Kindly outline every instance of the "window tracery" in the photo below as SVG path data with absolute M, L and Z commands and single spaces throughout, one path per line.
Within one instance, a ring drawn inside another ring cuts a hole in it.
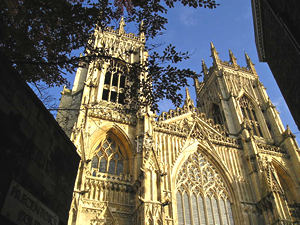
M 104 81 L 102 97 L 102 100 L 119 103 L 120 104 L 124 104 L 125 94 L 124 89 L 126 80 L 125 73 L 125 69 L 123 65 L 114 61 L 112 61 L 105 74 Z
M 222 178 L 204 155 L 197 151 L 187 159 L 185 163 L 182 166 L 178 174 L 176 181 L 177 194 L 176 192 L 177 205 L 178 225 L 234 225 L 232 214 L 230 201 L 229 200 L 228 193 Z
M 255 108 L 252 102 L 246 96 L 242 96 L 239 101 L 239 102 L 244 119 L 250 126 L 252 131 L 254 135 L 263 137 L 262 133 L 257 117 L 255 110 Z
M 93 157 L 91 163 L 91 168 L 93 172 L 92 174 L 94 175 L 98 172 L 113 174 L 119 175 L 124 172 L 124 157 L 118 144 L 112 137 L 108 136 L 104 141 L 100 143 L 96 149 L 96 153 Z

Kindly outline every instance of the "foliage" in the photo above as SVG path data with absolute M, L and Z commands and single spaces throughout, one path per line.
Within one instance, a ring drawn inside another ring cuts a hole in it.
M 111 25 L 113 21 L 118 21 L 121 15 L 126 16 L 126 21 L 138 24 L 143 20 L 144 25 L 142 29 L 148 39 L 153 39 L 163 31 L 167 23 L 166 14 L 169 8 L 174 7 L 174 3 L 178 2 L 186 6 L 195 7 L 215 8 L 218 4 L 213 0 L 116 0 L 112 2 L 108 0 L 49 0 L 45 1 L 37 0 L 2 0 L 0 4 L 0 49 L 23 79 L 30 83 L 36 83 L 43 82 L 50 86 L 67 84 L 67 73 L 73 73 L 79 62 L 83 60 L 88 61 L 101 57 L 107 58 L 112 57 L 103 49 L 93 49 L 91 38 L 95 25 L 101 28 Z M 196 74 L 187 69 L 180 70 L 172 65 L 188 58 L 188 54 L 176 51 L 174 46 L 168 45 L 162 55 L 156 52 L 151 52 L 147 69 L 149 73 L 149 78 L 153 82 L 155 91 L 151 90 L 146 94 L 148 99 L 152 99 L 149 103 L 155 106 L 158 100 L 165 97 L 171 99 L 177 106 L 180 102 L 180 96 L 176 92 L 183 86 L 188 84 L 186 78 Z M 81 48 L 85 50 L 85 57 L 74 56 L 73 51 Z

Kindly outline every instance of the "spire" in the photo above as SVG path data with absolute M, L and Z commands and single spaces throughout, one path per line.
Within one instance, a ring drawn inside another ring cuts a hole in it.
M 229 53 L 230 61 L 234 67 L 237 67 L 238 66 L 236 57 L 234 55 L 230 49 L 229 48 Z
M 124 17 L 121 17 L 121 19 L 119 25 L 119 29 L 118 27 L 119 34 L 124 34 L 125 32 L 124 28 L 126 25 L 124 21 Z
M 246 52 L 245 53 L 245 57 L 248 69 L 250 69 L 252 73 L 256 74 L 256 71 L 254 65 L 252 61 Z
M 144 25 L 144 21 L 142 20 L 139 27 L 139 36 L 141 41 L 145 41 Z
M 218 53 L 215 48 L 213 43 L 211 42 L 210 41 L 211 51 L 211 56 L 213 59 L 213 63 L 217 65 L 217 63 L 218 65 L 220 61 Z
M 191 110 L 191 108 L 194 108 L 194 103 L 190 96 L 190 94 L 188 89 L 186 86 L 186 97 L 185 101 L 184 106 L 186 106 L 188 110 Z

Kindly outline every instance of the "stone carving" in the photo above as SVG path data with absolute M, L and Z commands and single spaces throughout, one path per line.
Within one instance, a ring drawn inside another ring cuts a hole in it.
M 202 193 L 203 195 L 207 195 L 211 196 L 213 195 L 225 198 L 228 198 L 227 190 L 224 184 L 223 179 L 212 165 L 204 154 L 198 150 L 188 158 L 181 167 L 181 168 L 177 176 L 176 183 L 176 187 L 180 190 L 184 190 L 190 192 Z

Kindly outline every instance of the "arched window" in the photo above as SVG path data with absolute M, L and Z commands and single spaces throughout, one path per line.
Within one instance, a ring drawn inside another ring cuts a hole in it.
M 252 131 L 254 135 L 263 137 L 262 133 L 257 117 L 254 105 L 253 104 L 250 100 L 250 99 L 245 96 L 242 96 L 239 101 L 239 102 L 245 123 L 246 122 L 250 125 L 251 129 L 251 133 Z
M 176 179 L 177 193 L 176 192 L 178 225 L 234 225 L 231 208 L 229 200 L 228 192 L 222 178 L 204 155 L 197 151 L 191 156 L 187 160 L 182 166 Z
M 223 124 L 224 122 L 221 112 L 220 108 L 217 104 L 213 104 L 212 107 L 212 112 L 211 110 L 213 121 L 214 119 L 215 124 Z
M 92 159 L 91 164 L 91 168 L 95 175 L 95 172 L 107 173 L 114 174 L 118 175 L 124 172 L 124 157 L 122 154 L 120 147 L 117 143 L 112 137 L 108 136 L 104 141 L 100 143 L 96 149 L 96 153 Z
M 125 75 L 125 70 L 124 66 L 119 63 L 112 61 L 111 64 L 107 70 L 105 74 L 103 90 L 102 95 L 102 100 L 119 103 L 120 104 L 124 104 L 125 95 L 124 90 L 126 80 Z

